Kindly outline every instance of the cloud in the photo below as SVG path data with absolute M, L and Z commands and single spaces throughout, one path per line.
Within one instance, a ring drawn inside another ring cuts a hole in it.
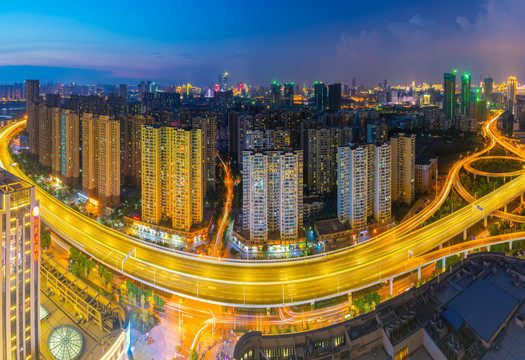
M 422 26 L 424 25 L 424 21 L 422 17 L 418 14 L 420 13 L 416 13 L 409 21 L 409 24 L 420 26 Z
M 376 31 L 368 32 L 363 30 L 358 36 L 351 35 L 347 34 L 342 34 L 339 41 L 335 46 L 337 51 L 341 54 L 345 55 L 349 57 L 354 57 L 375 49 L 381 46 L 381 40 L 378 32 Z
M 471 28 L 471 24 L 470 21 L 466 18 L 462 16 L 458 16 L 460 17 L 457 17 L 456 21 L 460 26 L 463 30 L 467 31 Z

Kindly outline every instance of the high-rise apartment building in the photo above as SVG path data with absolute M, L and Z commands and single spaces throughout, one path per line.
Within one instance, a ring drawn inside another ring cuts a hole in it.
M 284 149 L 290 147 L 290 138 L 289 131 L 281 129 L 271 130 L 247 130 L 245 135 L 246 139 L 244 150 L 264 149 L 271 150 Z
M 456 79 L 456 72 L 451 73 L 444 73 L 444 89 L 443 110 L 446 119 L 453 119 L 455 115 L 455 111 L 456 99 L 455 95 Z
M 69 110 L 59 110 L 57 109 L 52 111 L 52 118 L 51 135 L 52 139 L 51 150 L 51 155 L 52 171 L 53 175 L 69 187 L 77 187 L 80 183 L 80 122 L 78 114 L 73 113 Z
M 374 205 L 373 214 L 375 219 L 378 223 L 382 224 L 390 220 L 391 216 L 391 147 L 389 143 L 384 143 L 380 144 L 376 144 L 374 151 Z
M 415 192 L 415 135 L 406 135 L 401 133 L 396 136 L 392 137 L 390 141 L 391 145 L 391 155 L 392 201 L 401 201 L 409 205 L 414 200 Z
M 2 290 L 0 294 L 0 358 L 7 360 L 39 359 L 40 325 L 40 303 L 39 299 L 40 289 L 39 269 L 40 249 L 40 232 L 39 207 L 35 197 L 35 188 L 30 184 L 4 170 L 0 170 L 0 218 L 3 219 L 0 223 L 1 246 L 2 260 L 0 264 L 2 275 Z
M 34 156 L 38 157 L 39 145 L 39 137 L 38 133 L 39 127 L 38 123 L 39 121 L 39 108 L 37 105 L 40 99 L 39 93 L 40 89 L 39 80 L 26 80 L 26 102 L 27 124 L 28 138 L 29 152 Z
M 38 155 L 39 161 L 41 165 L 50 168 L 52 165 L 52 120 L 56 113 L 61 111 L 58 107 L 49 107 L 42 103 L 37 105 L 39 109 L 38 110 L 38 115 L 39 119 L 38 122 L 39 130 L 38 128 L 39 146 Z
M 368 188 L 368 149 L 361 146 L 342 146 L 338 148 L 338 190 L 337 213 L 340 221 L 348 221 L 353 229 L 360 230 L 367 226 Z
M 173 229 L 189 231 L 193 225 L 203 222 L 203 182 L 204 170 L 202 137 L 202 128 L 192 128 L 162 127 L 151 125 L 143 125 L 142 130 L 142 166 L 143 170 L 141 179 L 142 185 L 142 221 L 158 224 L 162 216 L 171 217 Z
M 471 75 L 467 73 L 464 73 L 461 78 L 461 114 L 465 115 L 470 118 L 470 108 L 471 86 Z
M 305 157 L 304 161 L 306 166 L 305 175 L 308 190 L 312 193 L 321 194 L 332 192 L 336 189 L 337 177 L 337 147 L 349 144 L 352 140 L 352 127 L 331 127 L 329 128 L 309 128 L 306 132 Z
M 106 116 L 85 113 L 82 117 L 82 190 L 85 195 L 96 199 L 102 204 L 111 207 L 120 204 L 121 182 L 121 169 L 120 162 L 121 158 L 120 149 L 120 124 L 119 120 Z
M 144 114 L 123 114 L 118 117 L 120 122 L 120 128 L 121 158 L 120 162 L 121 170 L 121 181 L 123 186 L 131 186 L 139 189 L 141 185 L 140 175 L 141 177 L 141 159 L 142 155 L 141 150 L 141 129 L 142 125 L 153 124 L 155 121 L 152 116 Z
M 263 244 L 270 239 L 274 240 L 291 241 L 298 239 L 301 235 L 303 224 L 303 198 L 302 189 L 303 169 L 302 150 L 287 151 L 277 150 L 255 151 L 243 151 L 243 229 L 249 232 L 250 240 L 257 244 Z
M 512 76 L 509 76 L 507 80 L 507 102 L 508 106 L 507 109 L 513 112 L 513 108 L 516 103 L 517 82 L 516 77 Z
M 97 140 L 98 162 L 97 166 L 98 170 L 97 174 L 97 196 L 100 203 L 107 206 L 117 206 L 120 202 L 121 185 L 120 176 L 120 125 L 119 121 L 108 116 L 99 116 L 96 125 L 97 129 Z
M 383 223 L 391 218 L 391 158 L 390 143 L 378 143 L 372 144 L 339 146 L 338 151 L 337 215 L 340 221 L 348 221 L 353 229 L 358 230 L 366 228 L 368 217 L 374 216 L 378 223 Z
M 204 169 L 203 188 L 204 195 L 209 190 L 215 190 L 216 186 L 216 172 L 217 150 L 217 115 L 213 114 L 207 114 L 202 116 L 192 118 L 192 127 L 202 129 L 202 151 L 204 164 L 203 165 Z

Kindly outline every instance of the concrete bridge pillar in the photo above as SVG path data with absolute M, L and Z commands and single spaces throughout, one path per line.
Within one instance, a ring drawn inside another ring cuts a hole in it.
M 509 241 L 509 248 L 511 251 L 512 247 L 513 241 Z
M 524 201 L 524 197 L 523 194 L 524 196 L 523 191 L 520 195 L 521 199 L 521 203 L 525 202 Z
M 463 240 L 466 240 L 467 238 L 467 229 L 464 229 L 463 234 Z
M 391 278 L 389 279 L 390 291 L 390 295 L 393 295 L 393 278 Z
M 505 204 L 504 207 L 504 211 L 506 214 L 507 210 L 507 205 L 509 204 Z
M 441 268 L 441 272 L 444 272 L 445 271 L 446 263 L 446 257 L 443 257 L 441 260 L 442 264 Z
M 487 227 L 487 218 L 485 215 L 484 220 L 484 227 Z
M 464 258 L 467 258 L 468 254 L 468 250 L 464 251 Z
M 491 250 L 491 245 L 488 245 L 487 248 L 488 252 L 492 251 Z
M 442 248 L 442 244 L 439 245 L 439 250 L 443 249 Z
M 418 267 L 418 280 L 421 280 L 421 267 Z

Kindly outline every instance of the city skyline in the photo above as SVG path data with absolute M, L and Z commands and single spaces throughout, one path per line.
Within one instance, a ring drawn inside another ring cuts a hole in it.
M 0 75 L 4 81 L 19 81 L 25 78 L 39 78 L 43 81 L 132 83 L 149 78 L 161 84 L 194 82 L 202 87 L 215 82 L 218 74 L 229 71 L 231 83 L 245 82 L 260 85 L 268 84 L 275 79 L 281 82 L 311 83 L 316 80 L 350 82 L 354 76 L 361 85 L 373 86 L 387 78 L 391 84 L 415 82 L 440 83 L 440 69 L 455 68 L 471 72 L 474 84 L 490 74 L 498 82 L 513 74 L 522 79 L 525 75 L 521 71 L 523 50 L 512 44 L 519 43 L 520 15 L 525 9 L 523 4 L 506 0 L 488 0 L 415 5 L 411 2 L 382 3 L 378 6 L 352 2 L 335 2 L 325 7 L 316 6 L 315 2 L 279 4 L 283 11 L 274 11 L 275 7 L 244 4 L 206 4 L 197 12 L 188 4 L 173 4 L 165 2 L 154 8 L 146 8 L 135 2 L 94 3 L 92 7 L 81 12 L 74 6 L 53 5 L 30 2 L 31 12 L 20 12 L 15 5 L 6 5 L 0 15 L 0 28 L 4 36 L 0 50 L 4 55 L 0 63 Z M 259 20 L 247 22 L 244 14 L 257 12 Z M 492 56 L 499 51 L 505 51 L 506 57 Z

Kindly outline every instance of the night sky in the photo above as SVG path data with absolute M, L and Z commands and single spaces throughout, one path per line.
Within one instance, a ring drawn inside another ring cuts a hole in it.
M 297 1 L 293 0 L 267 1 L 143 1 L 38 1 L 26 0 L 23 7 L 16 0 L 3 4 L 0 13 L 0 82 L 22 81 L 29 77 L 50 81 L 93 83 L 100 82 L 112 83 L 151 80 L 164 84 L 188 82 L 203 86 L 216 82 L 219 73 L 230 72 L 230 83 L 241 81 L 256 85 L 269 83 L 274 79 L 281 82 L 311 83 L 316 80 L 349 82 L 356 76 L 358 83 L 373 86 L 387 78 L 390 84 L 417 82 L 442 82 L 442 73 L 456 67 L 461 71 L 472 71 L 473 83 L 480 81 L 480 74 L 493 76 L 498 83 L 512 73 L 520 80 L 525 78 L 525 1 L 519 0 L 363 1 Z

